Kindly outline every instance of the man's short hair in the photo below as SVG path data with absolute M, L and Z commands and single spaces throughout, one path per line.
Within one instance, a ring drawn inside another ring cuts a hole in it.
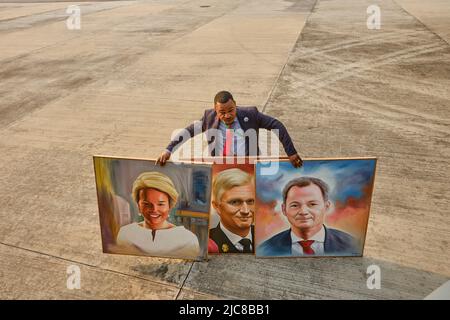
M 136 179 L 133 184 L 132 191 L 132 197 L 138 204 L 139 200 L 139 192 L 144 189 L 151 188 L 156 189 L 167 194 L 169 199 L 169 206 L 172 208 L 176 203 L 179 195 L 171 179 L 167 176 L 159 172 L 152 171 L 154 172 L 144 172 L 139 175 Z
M 213 187 L 213 200 L 217 202 L 221 201 L 221 197 L 224 195 L 222 194 L 232 188 L 245 185 L 253 182 L 253 176 L 246 172 L 242 170 L 237 168 L 232 169 L 228 169 L 221 172 L 214 178 L 213 184 L 212 189 Z
M 226 103 L 231 99 L 233 102 L 234 100 L 234 99 L 231 93 L 227 91 L 221 91 L 217 93 L 214 99 L 214 105 L 218 104 L 216 103 L 222 103 L 220 104 Z
M 322 180 L 318 178 L 310 177 L 301 177 L 292 180 L 288 182 L 284 188 L 282 193 L 283 195 L 283 203 L 286 204 L 286 201 L 288 193 L 291 188 L 295 186 L 298 187 L 305 187 L 313 184 L 317 186 L 318 186 L 321 191 L 324 201 L 328 201 L 329 197 L 329 187 L 327 183 L 326 183 Z

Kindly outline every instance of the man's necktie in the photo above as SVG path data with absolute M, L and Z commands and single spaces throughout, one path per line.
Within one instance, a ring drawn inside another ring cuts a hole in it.
M 243 245 L 243 253 L 252 253 L 251 246 L 251 240 L 246 238 L 244 238 L 240 240 L 239 243 Z
M 226 139 L 223 148 L 223 155 L 226 156 L 232 155 L 232 150 L 233 134 L 232 130 L 227 128 L 226 131 Z
M 305 241 L 299 241 L 299 243 L 303 249 L 303 253 L 307 255 L 311 255 L 315 254 L 314 250 L 311 247 L 311 246 L 314 242 L 314 240 L 307 240 Z

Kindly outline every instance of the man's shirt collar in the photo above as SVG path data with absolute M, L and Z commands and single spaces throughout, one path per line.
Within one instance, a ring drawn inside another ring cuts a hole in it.
M 244 238 L 248 239 L 253 242 L 252 237 L 252 232 L 251 227 L 247 236 L 243 237 L 240 236 L 235 234 L 230 231 L 220 223 L 219 225 L 221 229 L 231 242 L 235 245 L 241 240 Z
M 315 242 L 324 243 L 325 241 L 325 229 L 323 225 L 319 232 L 314 235 L 309 239 L 303 239 L 299 237 L 291 230 L 291 235 L 292 243 L 295 243 L 301 241 L 310 240 L 314 240 Z

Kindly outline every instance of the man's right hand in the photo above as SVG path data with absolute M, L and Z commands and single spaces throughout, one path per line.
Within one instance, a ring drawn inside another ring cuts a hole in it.
M 299 155 L 298 154 L 294 154 L 294 155 L 289 156 L 289 159 L 292 164 L 295 168 L 299 168 L 302 167 L 303 163 L 303 161 Z
M 166 162 L 166 161 L 170 159 L 171 153 L 167 150 L 162 153 L 161 154 L 156 161 L 156 164 L 161 164 L 159 165 L 164 166 Z

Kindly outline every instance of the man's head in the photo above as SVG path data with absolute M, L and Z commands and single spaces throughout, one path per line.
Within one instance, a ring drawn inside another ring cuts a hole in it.
M 213 205 L 220 217 L 222 225 L 230 231 L 243 237 L 247 235 L 253 222 L 255 207 L 255 192 L 253 178 L 251 175 L 237 168 L 221 171 L 215 178 L 213 182 Z
M 143 216 L 146 223 L 152 229 L 158 229 L 164 224 L 168 217 L 170 210 L 176 203 L 178 198 L 178 194 L 173 183 L 170 178 L 163 174 L 158 172 L 144 172 L 138 176 L 134 183 L 133 183 L 132 196 L 136 202 L 140 212 Z
M 216 94 L 214 101 L 214 108 L 219 119 L 227 125 L 231 125 L 233 123 L 236 116 L 236 104 L 233 97 L 230 92 L 226 91 L 221 91 Z
M 290 181 L 283 189 L 283 200 L 282 209 L 283 213 L 287 218 L 292 227 L 302 231 L 311 231 L 314 233 L 320 230 L 324 222 L 325 215 L 331 206 L 328 194 L 329 192 L 329 188 L 327 184 L 320 179 L 311 177 L 301 177 Z

